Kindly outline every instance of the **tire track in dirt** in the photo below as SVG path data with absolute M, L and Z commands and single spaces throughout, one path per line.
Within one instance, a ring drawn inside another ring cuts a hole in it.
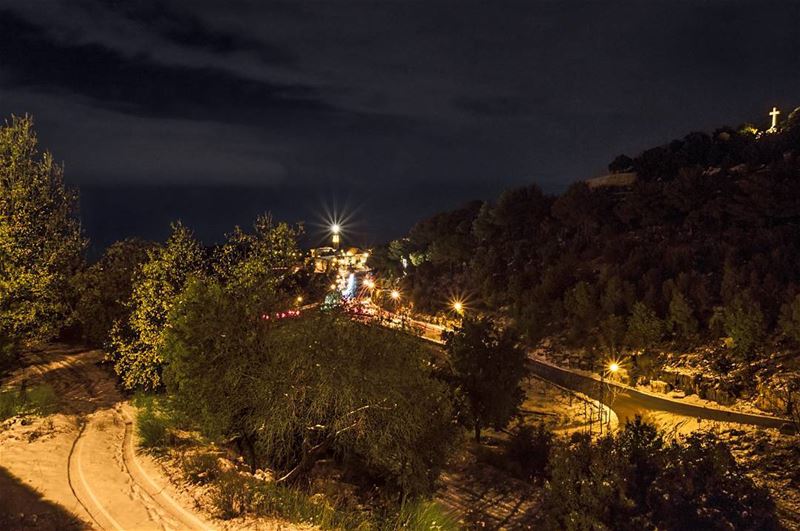
M 102 353 L 53 346 L 26 353 L 29 364 L 10 380 L 11 385 L 25 386 L 43 383 L 51 386 L 60 398 L 58 412 L 59 434 L 50 447 L 40 446 L 35 456 L 29 457 L 31 448 L 25 445 L 23 429 L 8 441 L 16 446 L 4 455 L 9 465 L 17 470 L 17 474 L 42 488 L 52 485 L 52 481 L 43 483 L 29 467 L 30 462 L 57 462 L 59 453 L 66 462 L 66 478 L 57 480 L 64 487 L 50 488 L 54 501 L 84 512 L 93 526 L 107 531 L 130 529 L 211 529 L 208 525 L 169 496 L 159 484 L 168 484 L 162 478 L 154 479 L 137 459 L 134 446 L 133 421 L 123 409 L 123 398 L 116 388 L 113 377 L 96 364 L 102 359 Z

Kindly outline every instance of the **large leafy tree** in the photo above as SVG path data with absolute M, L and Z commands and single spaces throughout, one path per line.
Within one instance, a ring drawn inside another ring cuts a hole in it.
M 74 318 L 85 341 L 93 346 L 102 346 L 109 338 L 110 331 L 115 322 L 128 318 L 130 306 L 127 304 L 132 292 L 134 276 L 142 264 L 148 260 L 148 250 L 155 248 L 153 243 L 135 239 L 127 239 L 115 243 L 106 249 L 102 257 L 95 263 L 77 274 L 74 280 L 76 300 L 74 312 Z
M 296 243 L 302 232 L 302 226 L 294 227 L 286 223 L 275 223 L 269 214 L 259 215 L 254 223 L 252 232 L 247 232 L 237 226 L 228 236 L 225 243 L 214 250 L 212 267 L 213 273 L 228 290 L 237 292 L 239 296 L 270 301 L 270 296 L 277 290 L 289 290 L 295 277 L 296 268 L 299 264 L 301 254 Z
M 63 167 L 55 163 L 50 152 L 40 152 L 31 117 L 13 117 L 0 128 L 0 336 L 14 339 L 39 338 L 46 339 L 55 335 L 64 324 L 69 314 L 69 280 L 82 263 L 82 254 L 86 245 L 76 213 L 77 195 L 65 187 L 63 179 Z
M 466 318 L 457 330 L 445 333 L 445 348 L 449 356 L 453 381 L 464 405 L 459 418 L 474 430 L 476 442 L 480 442 L 481 429 L 485 427 L 500 429 L 505 428 L 516 413 L 524 397 L 521 382 L 526 373 L 525 363 L 528 357 L 524 349 L 518 345 L 517 338 L 509 329 L 502 330 L 488 318 Z
M 171 313 L 165 348 L 165 378 L 180 410 L 197 421 L 207 436 L 237 440 L 252 466 L 268 466 L 280 472 L 278 481 L 289 482 L 306 477 L 320 458 L 336 456 L 344 463 L 361 463 L 356 469 L 367 470 L 408 494 L 428 492 L 444 461 L 453 434 L 449 394 L 445 386 L 431 375 L 428 347 L 397 332 L 361 324 L 336 314 L 316 314 L 290 319 L 261 320 L 250 299 L 239 296 L 214 281 L 193 281 Z M 287 301 L 277 292 L 271 300 L 274 310 Z
M 165 244 L 148 251 L 148 259 L 136 273 L 128 306 L 129 317 L 117 322 L 112 329 L 109 354 L 114 363 L 115 370 L 120 377 L 125 388 L 157 389 L 161 386 L 163 332 L 167 316 L 177 297 L 183 290 L 190 276 L 203 273 L 205 267 L 204 250 L 188 228 L 180 223 L 172 225 L 172 233 Z

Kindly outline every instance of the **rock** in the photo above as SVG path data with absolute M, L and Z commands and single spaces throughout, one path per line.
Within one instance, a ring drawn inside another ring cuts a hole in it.
M 664 394 L 668 393 L 673 389 L 672 385 L 666 382 L 659 380 L 651 380 L 649 384 L 651 390 L 655 392 Z

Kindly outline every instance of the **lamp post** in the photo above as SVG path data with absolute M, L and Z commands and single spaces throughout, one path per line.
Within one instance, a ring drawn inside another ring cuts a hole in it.
M 607 366 L 602 368 L 600 376 L 600 434 L 602 437 L 603 424 L 604 420 L 605 404 L 604 400 L 605 384 L 604 377 L 607 370 L 611 376 L 618 372 L 620 367 L 617 362 L 611 361 Z

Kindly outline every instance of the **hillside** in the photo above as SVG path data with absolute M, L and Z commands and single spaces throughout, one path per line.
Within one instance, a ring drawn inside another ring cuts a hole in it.
M 691 367 L 726 375 L 728 392 L 741 396 L 756 385 L 755 375 L 768 380 L 774 371 L 789 372 L 797 362 L 797 346 L 800 341 L 800 257 L 800 113 L 795 110 L 777 133 L 758 132 L 753 126 L 723 127 L 710 133 L 696 132 L 633 157 L 619 156 L 608 166 L 611 174 L 598 181 L 574 183 L 562 196 L 546 196 L 536 185 L 504 192 L 495 202 L 475 202 L 418 222 L 404 239 L 395 241 L 373 254 L 374 267 L 400 280 L 418 310 L 434 313 L 446 312 L 453 299 L 465 300 L 469 309 L 509 316 L 531 344 L 547 337 L 561 347 L 575 349 L 588 367 L 608 357 L 627 359 L 633 380 L 654 377 L 667 364 Z M 691 363 L 673 357 L 694 351 Z

